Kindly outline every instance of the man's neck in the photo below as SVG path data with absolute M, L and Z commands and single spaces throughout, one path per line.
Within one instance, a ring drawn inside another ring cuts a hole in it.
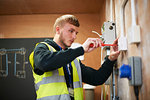
M 63 45 L 59 40 L 59 39 L 54 38 L 53 41 L 60 47 L 64 50 L 67 48 L 64 46 Z

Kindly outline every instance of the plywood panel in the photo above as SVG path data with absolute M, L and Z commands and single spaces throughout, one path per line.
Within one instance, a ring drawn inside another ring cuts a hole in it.
M 106 1 L 102 0 L 43 0 L 45 1 L 37 0 L 0 0 L 0 15 L 16 15 L 21 14 L 19 15 L 26 14 L 54 14 L 75 13 L 80 13 L 78 14 L 85 13 L 100 13 L 102 8 L 102 6 L 101 5 Z
M 139 26 L 140 24 L 141 34 L 141 43 L 137 44 L 129 44 L 128 42 L 128 50 L 121 53 L 118 59 L 118 68 L 123 64 L 128 64 L 128 57 L 135 56 L 140 56 L 142 59 L 142 71 L 143 83 L 141 87 L 140 86 L 140 91 L 139 96 L 140 100 L 149 100 L 150 98 L 150 89 L 148 84 L 150 83 L 150 79 L 149 75 L 150 69 L 149 67 L 150 65 L 149 61 L 150 57 L 149 46 L 150 48 L 150 40 L 149 42 L 150 36 L 150 22 L 149 24 L 150 18 L 150 12 L 148 11 L 150 8 L 150 1 L 148 0 L 134 0 L 135 2 L 135 10 L 137 18 L 136 21 Z M 134 90 L 132 86 L 129 86 L 128 79 L 120 79 L 118 76 L 118 95 L 121 100 L 136 100 L 135 93 L 134 95 Z M 125 37 L 126 35 L 127 37 L 129 28 L 132 26 L 131 7 L 131 0 L 128 0 L 128 2 L 125 8 Z M 117 27 L 117 32 L 118 36 L 120 36 L 121 28 L 120 30 L 121 25 L 121 21 L 120 18 L 121 18 L 120 14 L 121 6 L 121 2 L 120 0 L 116 0 L 115 3 L 115 19 Z M 106 16 L 109 18 L 110 18 L 110 16 Z M 109 6 L 109 3 L 108 4 Z

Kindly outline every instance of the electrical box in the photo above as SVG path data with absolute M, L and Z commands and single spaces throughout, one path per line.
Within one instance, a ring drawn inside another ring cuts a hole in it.
M 127 49 L 127 38 L 122 36 L 118 39 L 118 47 L 119 51 L 126 51 Z
M 128 78 L 129 80 L 129 84 L 133 86 L 141 86 L 142 84 L 142 63 L 141 58 L 136 56 L 133 56 L 129 58 L 128 59 L 129 64 L 128 65 L 124 64 L 120 67 L 120 78 Z
M 140 43 L 141 41 L 140 30 L 140 26 L 138 25 L 134 25 L 136 26 L 132 26 L 132 27 L 128 29 L 128 42 L 132 44 L 133 43 Z
M 138 86 L 142 85 L 142 62 L 140 57 L 134 56 L 129 58 L 128 57 L 129 66 L 131 66 L 131 80 L 129 80 L 130 85 Z
M 102 36 L 104 40 L 103 40 L 105 44 L 112 44 L 116 38 L 116 26 L 114 22 L 113 22 L 107 21 L 109 22 L 104 22 L 103 26 L 101 30 L 102 32 Z

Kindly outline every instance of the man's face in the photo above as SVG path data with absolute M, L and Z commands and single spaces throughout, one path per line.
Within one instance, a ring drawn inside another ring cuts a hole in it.
M 76 38 L 76 36 L 78 32 L 79 27 L 77 27 L 71 24 L 67 23 L 61 28 L 60 29 L 60 35 L 59 39 L 63 46 L 64 45 L 66 47 L 70 47 L 72 43 L 73 43 Z

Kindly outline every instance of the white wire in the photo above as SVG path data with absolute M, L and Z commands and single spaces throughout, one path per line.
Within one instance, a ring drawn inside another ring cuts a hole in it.
M 96 34 L 101 38 L 103 37 L 98 33 L 99 32 L 94 31 L 91 31 Z

